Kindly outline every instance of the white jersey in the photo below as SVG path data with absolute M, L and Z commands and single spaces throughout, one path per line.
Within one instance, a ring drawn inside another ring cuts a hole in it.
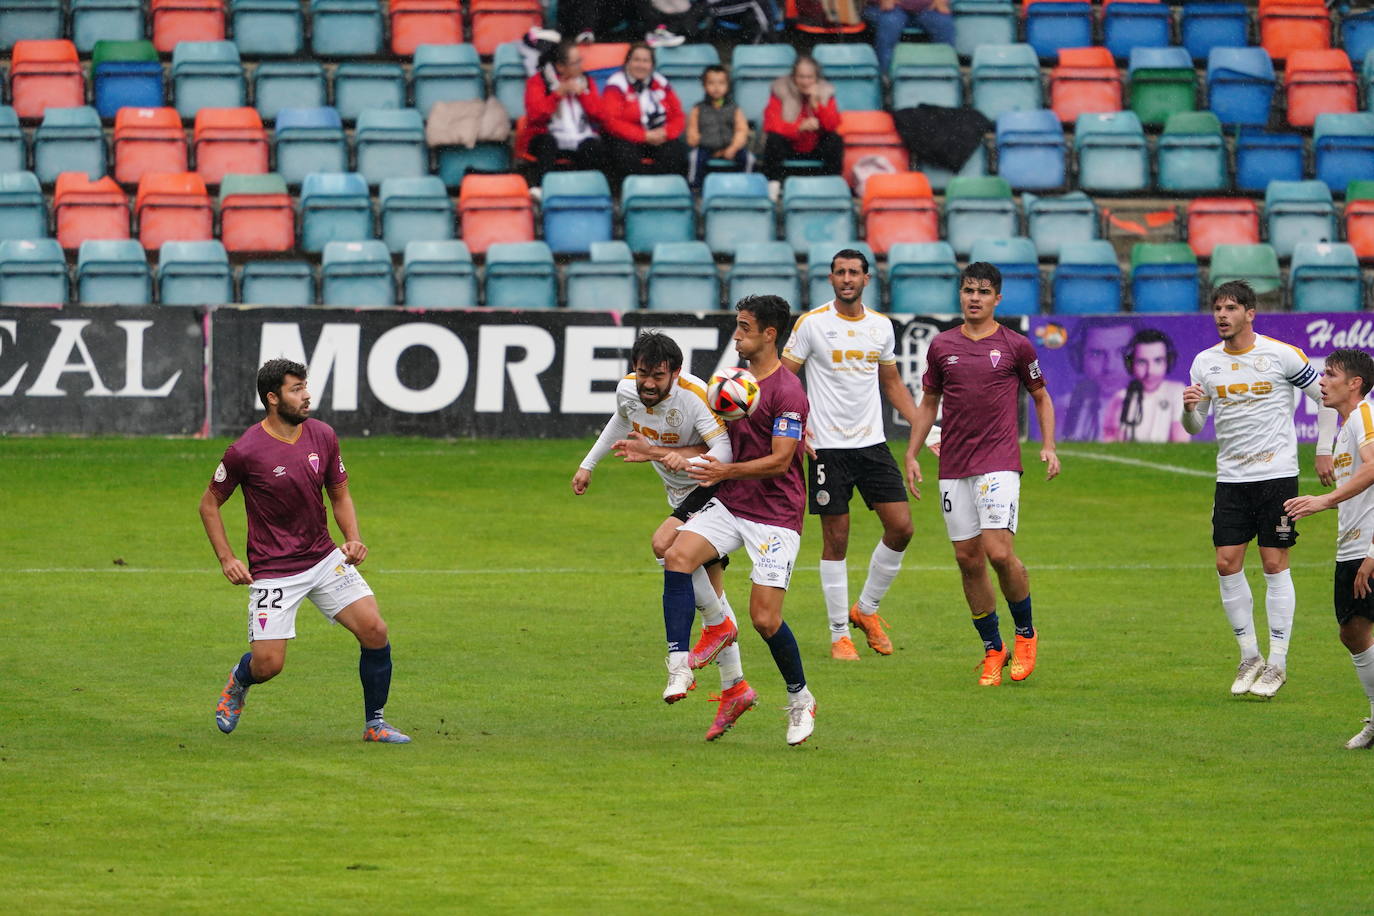
M 879 365 L 895 365 L 895 339 L 890 319 L 864 306 L 862 317 L 849 318 L 837 313 L 833 301 L 803 314 L 797 321 L 783 351 L 783 357 L 806 365 L 807 396 L 811 404 L 809 426 L 815 448 L 859 448 L 886 441 L 878 377 Z
M 1338 505 L 1337 561 L 1363 559 L 1374 537 L 1374 486 Z M 1333 455 L 1337 487 L 1347 481 L 1362 465 L 1360 449 L 1374 441 L 1374 407 L 1369 400 L 1364 400 L 1352 412 L 1340 430 Z
M 1318 392 L 1318 374 L 1301 349 L 1263 335 L 1256 335 L 1256 343 L 1244 351 L 1234 352 L 1226 349 L 1223 341 L 1197 355 L 1190 370 L 1191 383 L 1202 386 L 1205 396 L 1196 409 L 1204 415 L 1210 409 L 1216 413 L 1217 475 L 1218 482 L 1242 483 L 1298 476 L 1297 443 L 1293 417 L 1300 391 Z

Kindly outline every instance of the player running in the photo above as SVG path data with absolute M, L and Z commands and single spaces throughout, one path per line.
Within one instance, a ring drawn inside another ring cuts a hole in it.
M 736 304 L 737 322 L 734 338 L 737 353 L 747 361 L 761 388 L 753 414 L 727 424 L 734 460 L 726 463 L 707 455 L 703 464 L 691 466 L 687 472 L 703 486 L 720 485 L 716 495 L 683 526 L 665 558 L 663 606 L 665 618 L 680 643 L 689 637 L 692 612 L 691 572 L 713 557 L 724 556 L 743 547 L 752 561 L 750 608 L 751 622 L 768 645 L 789 693 L 787 743 L 802 744 L 814 731 L 816 702 L 808 688 L 797 644 L 781 612 L 799 546 L 805 498 L 800 445 L 809 410 L 806 395 L 800 381 L 779 361 L 778 342 L 790 323 L 789 305 L 781 297 L 765 295 L 744 297 Z M 704 629 L 689 659 L 693 668 L 703 667 L 737 639 L 737 625 L 721 613 L 703 612 Z
M 614 450 L 628 461 L 650 460 L 663 482 L 671 512 L 653 534 L 651 546 L 660 566 L 682 523 L 702 508 L 714 493 L 714 488 L 701 486 L 685 472 L 691 457 L 707 453 L 724 462 L 732 460 L 730 441 L 723 425 L 706 404 L 706 384 L 692 374 L 682 372 L 683 353 L 675 341 L 663 333 L 648 331 L 639 335 L 632 348 L 630 362 L 635 372 L 621 381 L 616 390 L 617 409 L 571 479 L 572 489 L 577 496 L 587 493 L 596 464 Z M 721 683 L 717 714 L 705 737 L 709 742 L 723 735 L 743 713 L 756 706 L 757 694 L 744 679 L 738 646 L 730 646 L 718 655 Z M 736 618 L 721 587 L 722 564 L 716 558 L 691 573 L 695 604 L 704 613 L 723 613 L 733 622 Z M 669 704 L 683 700 L 696 682 L 689 660 L 688 641 L 675 642 L 671 630 L 668 634 L 668 682 L 662 697 Z
M 832 256 L 830 277 L 835 299 L 800 316 L 782 353 L 782 363 L 796 374 L 806 364 L 806 389 L 813 408 L 807 435 L 814 450 L 808 469 L 809 512 L 820 516 L 823 542 L 819 574 L 830 626 L 832 659 L 851 661 L 860 659 L 848 632 L 851 625 L 863 630 L 870 648 L 881 655 L 891 655 L 892 646 L 877 608 L 900 570 L 904 551 L 913 533 L 906 489 L 885 437 L 880 389 L 912 428 L 915 422 L 915 403 L 896 366 L 895 338 L 889 318 L 864 306 L 862 297 L 870 276 L 867 257 L 856 249 L 844 249 Z M 867 507 L 876 513 L 884 532 L 872 553 L 865 583 L 858 600 L 851 607 L 846 559 L 850 529 L 849 503 L 856 485 Z M 912 478 L 914 465 L 907 466 L 907 478 Z
M 295 637 L 295 615 L 303 599 L 309 598 L 327 619 L 344 625 L 360 643 L 359 674 L 364 694 L 364 741 L 400 744 L 412 740 L 386 722 L 383 715 L 391 684 L 392 666 L 387 626 L 380 615 L 374 594 L 355 567 L 367 557 L 336 435 L 329 425 L 311 418 L 305 367 L 287 359 L 272 359 L 258 370 L 257 387 L 267 415 L 226 450 L 198 506 L 202 521 L 225 577 L 234 585 L 249 585 L 248 624 L 250 648 L 231 671 L 216 709 L 216 724 L 226 734 L 236 729 L 250 686 L 273 679 L 283 669 L 287 642 Z M 239 485 L 243 490 L 247 521 L 247 567 L 232 553 L 219 509 Z M 320 489 L 327 491 L 333 514 L 346 542 L 339 549 L 331 539 Z
M 1055 414 L 1033 346 L 1028 339 L 995 321 L 1002 283 L 1000 270 L 985 262 L 973 262 L 962 272 L 959 302 L 965 323 L 936 336 L 929 347 L 921 400 L 911 436 L 907 462 L 914 462 L 944 400 L 938 465 L 942 511 L 961 574 L 964 593 L 985 652 L 978 684 L 984 686 L 999 686 L 1009 656 L 1000 634 L 995 596 L 986 567 L 991 564 L 1015 623 L 1015 649 L 1009 662 L 1013 681 L 1028 679 L 1035 668 L 1038 648 L 1027 569 L 1014 552 L 1022 468 L 1019 443 L 1018 397 L 1021 386 L 1030 394 L 1042 434 L 1040 460 L 1046 464 L 1048 481 L 1060 474 L 1060 463 L 1055 450 Z
M 1209 408 L 1216 413 L 1217 469 L 1212 525 L 1221 602 L 1239 645 L 1240 660 L 1230 693 L 1272 698 L 1286 681 L 1286 663 L 1296 602 L 1289 566 L 1289 550 L 1299 535 L 1283 504 L 1298 494 L 1298 455 L 1293 415 L 1299 391 L 1321 403 L 1319 376 L 1301 349 L 1254 332 L 1256 295 L 1245 281 L 1229 281 L 1215 288 L 1210 301 L 1221 342 L 1195 356 L 1190 371 L 1190 384 L 1183 392 L 1182 424 L 1191 436 L 1201 431 Z M 1257 539 L 1266 583 L 1266 610 L 1270 632 L 1268 661 L 1260 654 L 1254 622 L 1252 593 L 1243 571 L 1248 542 Z M 1317 476 L 1325 486 L 1333 481 L 1331 447 L 1336 425 L 1336 411 L 1323 407 L 1318 410 Z

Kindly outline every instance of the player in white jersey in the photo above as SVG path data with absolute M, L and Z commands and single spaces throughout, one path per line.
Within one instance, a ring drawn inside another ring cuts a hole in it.
M 1217 477 L 1213 510 L 1213 538 L 1222 604 L 1239 645 L 1241 659 L 1231 689 L 1232 694 L 1273 697 L 1286 680 L 1286 661 L 1296 600 L 1289 567 L 1289 551 L 1298 534 L 1283 504 L 1297 494 L 1298 468 L 1296 433 L 1293 418 L 1299 392 L 1320 402 L 1319 376 L 1300 349 L 1254 332 L 1255 292 L 1241 280 L 1219 285 L 1212 294 L 1212 311 L 1222 342 L 1195 357 L 1190 372 L 1190 384 L 1183 392 L 1182 425 L 1192 436 L 1201 431 L 1209 408 L 1216 413 Z M 1249 540 L 1257 539 L 1266 582 L 1266 611 L 1270 632 L 1268 663 L 1260 652 L 1253 619 L 1253 598 L 1242 568 Z M 1331 445 L 1335 428 L 1335 411 L 1324 407 L 1318 410 L 1317 472 L 1323 484 L 1332 483 Z
M 1374 455 L 1374 406 L 1367 398 L 1374 385 L 1374 358 L 1364 351 L 1343 348 L 1328 355 L 1320 382 L 1324 404 L 1335 409 L 1344 422 L 1336 443 L 1334 458 L 1337 489 L 1322 496 L 1300 496 L 1286 502 L 1285 508 L 1293 519 L 1301 518 L 1338 505 L 1338 530 L 1333 591 L 1333 601 L 1341 641 L 1351 654 L 1357 676 L 1371 705 L 1371 717 L 1364 720 L 1365 727 L 1345 744 L 1350 750 L 1374 747 L 1374 590 L 1370 590 L 1374 569 Z
M 830 625 L 832 658 L 849 661 L 860 659 L 848 634 L 851 624 L 863 630 L 869 646 L 880 655 L 891 655 L 892 645 L 877 607 L 900 570 L 904 551 L 912 537 L 912 521 L 903 478 L 887 445 L 880 389 L 911 427 L 915 427 L 915 403 L 896 366 L 894 333 L 889 318 L 863 305 L 862 296 L 870 275 L 867 257 L 856 249 L 843 249 L 832 257 L 830 278 L 834 300 L 799 317 L 782 354 L 783 364 L 797 374 L 805 364 L 807 393 L 812 408 L 808 430 L 810 514 L 820 515 L 823 541 L 820 577 Z M 850 530 L 849 503 L 855 487 L 883 525 L 883 534 L 870 557 L 866 581 L 858 600 L 851 607 L 846 559 Z
M 732 460 L 732 449 L 723 424 L 706 404 L 706 383 L 682 370 L 683 353 L 677 343 L 662 333 L 647 331 L 638 336 L 630 354 L 634 373 L 617 384 L 616 410 L 570 482 L 576 496 L 587 492 L 596 463 L 613 451 L 628 461 L 650 461 L 662 480 L 672 512 L 655 531 L 650 544 L 660 567 L 678 532 L 678 528 L 709 501 L 715 488 L 701 486 L 685 471 L 694 455 L 708 454 L 727 464 Z M 717 657 L 723 689 L 716 719 L 707 733 L 707 741 L 719 737 L 756 702 L 756 694 L 744 679 L 737 645 L 729 647 Z M 717 560 L 695 570 L 691 578 L 699 611 L 712 612 L 717 608 L 732 620 L 736 619 L 721 586 L 722 561 Z M 690 646 L 675 644 L 670 637 L 667 657 L 668 682 L 662 697 L 669 704 L 683 700 L 696 681 L 688 660 Z M 625 447 L 633 437 L 637 448 Z

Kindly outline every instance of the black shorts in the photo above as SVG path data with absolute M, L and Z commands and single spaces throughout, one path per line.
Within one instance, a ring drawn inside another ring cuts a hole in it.
M 1256 482 L 1236 483 L 1217 482 L 1215 491 L 1213 513 L 1213 541 L 1215 547 L 1242 545 L 1256 538 L 1260 547 L 1289 548 L 1296 542 L 1298 535 L 1294 522 L 1283 511 L 1284 502 L 1298 495 L 1298 480 L 1297 476 Z
M 907 496 L 903 479 L 886 442 L 853 449 L 818 449 L 816 457 L 809 461 L 808 485 L 810 513 L 818 515 L 845 515 L 849 513 L 849 503 L 856 485 L 869 510 L 877 503 L 906 502 Z
M 685 522 L 693 515 L 701 510 L 714 495 L 718 485 L 706 487 L 697 486 L 683 501 L 680 505 L 673 510 L 671 517 Z
M 1335 565 L 1333 596 L 1333 605 L 1336 618 L 1339 624 L 1343 625 L 1356 616 L 1374 621 L 1374 594 L 1359 598 L 1354 597 L 1354 584 L 1357 573 L 1363 561 L 1361 558 L 1345 561 L 1337 561 Z

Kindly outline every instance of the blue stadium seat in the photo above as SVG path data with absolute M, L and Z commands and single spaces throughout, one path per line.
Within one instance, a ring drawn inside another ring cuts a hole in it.
M 52 184 L 60 173 L 70 171 L 84 172 L 91 178 L 100 178 L 107 173 L 107 154 L 105 138 L 99 114 L 91 107 L 73 108 L 48 108 L 44 113 L 43 120 L 35 132 L 33 142 L 34 172 L 41 183 Z
M 476 308 L 479 304 L 476 272 L 470 251 L 464 242 L 455 240 L 413 241 L 406 245 L 403 263 L 403 278 L 405 303 L 408 308 L 452 309 Z
M 455 238 L 455 213 L 453 203 L 442 180 L 435 176 L 385 178 L 381 183 L 379 199 L 380 203 L 381 238 L 390 252 L 402 253 L 409 242 L 417 240 L 444 240 Z
M 161 246 L 157 271 L 158 296 L 161 304 L 172 306 L 205 306 L 220 305 L 233 302 L 233 280 L 227 254 L 221 242 L 214 240 L 202 241 L 167 241 Z
M 1295 133 L 1272 133 L 1256 128 L 1241 128 L 1236 136 L 1235 148 L 1236 190 L 1251 192 L 1263 191 L 1272 180 L 1298 181 L 1303 179 L 1305 154 L 1303 136 Z
M 384 177 L 418 177 L 429 174 L 428 149 L 425 143 L 423 121 L 418 110 L 406 108 L 397 110 L 371 109 L 359 113 L 355 129 L 356 170 L 365 177 L 370 185 L 378 185 Z
M 317 304 L 314 270 L 310 263 L 302 261 L 252 260 L 244 265 L 241 278 L 239 301 L 246 304 L 292 307 L 308 307 Z
M 928 315 L 935 314 L 957 314 L 959 310 L 959 282 L 960 272 L 953 247 L 948 243 L 942 241 L 923 243 L 899 243 L 892 246 L 888 254 L 890 309 L 891 313 Z
M 26 139 L 17 114 L 11 106 L 0 106 L 0 173 L 22 171 L 28 169 L 28 151 Z
M 1000 175 L 981 178 L 954 178 L 945 190 L 945 237 L 959 256 L 967 256 L 977 238 L 1004 238 L 1018 235 L 1020 218 L 1010 186 Z
M 853 249 L 861 252 L 867 257 L 869 266 L 869 281 L 863 296 L 864 305 L 876 310 L 882 310 L 884 285 L 877 258 L 868 243 L 851 240 L 839 244 L 824 242 L 812 245 L 809 250 L 807 262 L 808 308 L 815 308 L 833 299 L 834 291 L 829 279 L 831 262 L 836 252 L 845 249 Z
M 175 108 L 184 119 L 192 119 L 200 108 L 233 108 L 245 106 L 247 97 L 244 71 L 237 46 L 231 41 L 183 41 L 178 43 L 173 51 L 171 73 Z
M 1052 285 L 1053 313 L 1058 314 L 1109 314 L 1122 311 L 1122 276 L 1113 245 L 1103 239 L 1099 241 L 1070 243 L 1062 246 L 1058 263 L 1053 272 Z
M 1161 190 L 1185 192 L 1220 191 L 1230 189 L 1227 148 L 1218 119 L 1209 111 L 1176 112 L 1169 117 L 1158 145 L 1158 185 Z
M 382 53 L 384 45 L 384 35 L 381 3 L 377 0 L 311 0 L 310 7 L 312 50 L 316 56 L 331 58 L 371 57 Z
M 1022 201 L 1026 212 L 1028 233 L 1040 257 L 1057 257 L 1061 246 L 1066 242 L 1090 241 L 1099 237 L 1099 216 L 1094 200 L 1083 191 L 1074 191 L 1064 195 L 1052 197 L 1036 197 L 1029 194 L 1023 195 Z
M 702 209 L 705 241 L 713 253 L 729 253 L 739 242 L 774 240 L 776 236 L 774 207 L 768 193 L 767 179 L 761 173 L 711 173 L 705 178 L 702 195 Z
M 422 44 L 416 48 L 413 59 L 412 78 L 415 107 L 427 118 L 433 104 L 438 101 L 461 101 L 487 98 L 486 80 L 477 51 L 472 44 Z
M 310 173 L 303 179 L 300 199 L 301 249 L 307 252 L 321 252 L 329 241 L 360 241 L 374 238 L 372 211 L 366 180 L 358 173 Z
M 63 9 L 61 0 L 5 0 L 0 5 L 0 50 L 9 51 L 17 40 L 49 40 L 65 38 Z
M 1364 300 L 1360 264 L 1354 248 L 1345 243 L 1316 243 L 1304 242 L 1296 245 L 1293 253 L 1289 278 L 1290 301 L 1295 312 L 1353 312 L 1362 310 Z
M 1341 15 L 1341 45 L 1351 59 L 1353 65 L 1358 67 L 1367 59 L 1369 50 L 1374 47 L 1374 10 L 1365 10 L 1345 9 Z
M 801 306 L 801 291 L 794 249 L 785 242 L 772 241 L 768 242 L 744 242 L 739 245 L 734 254 L 734 261 L 728 273 L 727 302 L 734 303 L 748 294 L 770 294 L 782 297 L 796 310 Z
M 1279 181 L 1271 182 L 1266 189 L 1264 206 L 1266 231 L 1268 241 L 1280 258 L 1290 257 L 1299 242 L 1329 243 L 1338 240 L 1335 209 L 1330 188 L 1323 181 L 1307 180 L 1294 182 Z
M 405 71 L 398 63 L 377 63 L 346 61 L 337 66 L 334 76 L 334 106 L 347 124 L 356 121 L 365 110 L 397 110 L 405 107 L 407 96 Z
M 959 107 L 963 105 L 964 95 L 963 80 L 955 50 L 950 45 L 899 43 L 895 49 L 890 70 L 892 85 L 892 109 L 898 109 L 927 104 L 945 107 Z
M 242 54 L 250 57 L 289 56 L 297 55 L 303 50 L 305 31 L 300 0 L 230 0 L 229 13 L 234 40 Z
M 491 70 L 492 78 L 492 92 L 506 109 L 512 119 L 517 119 L 524 116 L 524 91 L 528 76 L 519 49 L 519 42 L 508 42 L 498 46 L 495 53 Z
M 1206 61 L 1214 48 L 1239 48 L 1249 45 L 1250 11 L 1246 3 L 1215 2 L 1215 0 L 1197 0 L 1184 3 L 1181 15 L 1180 28 L 1181 43 L 1195 61 Z
M 395 305 L 395 282 L 390 254 L 382 242 L 374 240 L 351 241 L 333 241 L 324 245 L 321 270 L 321 302 L 327 306 L 368 307 L 382 307 Z
M 1033 241 L 1024 237 L 981 239 L 974 243 L 969 256 L 970 262 L 985 261 L 997 267 L 1002 275 L 1002 298 L 997 310 L 999 315 L 1038 315 L 1041 310 L 1041 280 L 1037 250 Z
M 99 40 L 132 41 L 143 39 L 145 33 L 144 4 L 139 0 L 71 0 L 71 38 L 79 53 L 91 53 Z
M 1314 161 L 1316 178 L 1326 183 L 1334 193 L 1343 193 L 1350 181 L 1374 178 L 1374 113 L 1361 112 L 1357 113 L 1321 113 L 1316 116 L 1314 127 Z
M 568 268 L 566 283 L 567 308 L 575 310 L 610 311 L 631 311 L 639 309 L 639 284 L 631 250 L 624 241 L 594 241 L 590 247 L 590 260 L 572 262 Z
M 972 58 L 978 47 L 985 45 L 1011 44 L 1017 40 L 1018 25 L 1016 8 L 1010 0 L 953 0 L 952 9 L 955 31 L 955 49 L 962 58 Z
M 1033 48 L 1028 44 L 980 45 L 974 53 L 971 71 L 972 105 L 993 121 L 1005 111 L 1042 109 L 1044 105 L 1044 95 L 1039 61 Z
M 685 112 L 689 112 L 705 96 L 701 80 L 701 73 L 707 66 L 721 64 L 719 53 L 714 45 L 704 42 L 656 48 L 656 69 L 669 80 L 680 101 Z
M 804 254 L 812 244 L 823 242 L 844 242 L 857 236 L 853 197 L 848 184 L 841 176 L 826 176 L 791 176 L 784 181 L 782 197 L 785 238 L 796 254 Z
M 66 304 L 68 296 L 68 279 L 65 257 L 58 242 L 54 238 L 0 240 L 0 305 L 47 304 Z
M 300 185 L 308 174 L 316 172 L 346 172 L 348 167 L 348 153 L 342 121 L 336 110 L 329 107 L 310 108 L 285 108 L 278 110 L 273 138 L 276 167 L 272 170 L 282 175 L 289 185 Z
M 1225 126 L 1265 126 L 1269 120 L 1276 83 L 1272 59 L 1262 47 L 1215 47 L 1209 52 L 1207 68 L 1207 84 L 1208 106 Z
M 265 61 L 258 64 L 253 74 L 254 106 L 265 121 L 275 120 L 283 109 L 312 109 L 326 107 L 328 99 L 324 67 L 318 61 Z
M 143 247 L 136 239 L 115 240 L 86 240 L 81 243 L 78 254 L 76 270 L 78 302 L 84 304 L 130 305 L 149 305 L 153 302 L 151 274 Z
M 1100 114 L 1082 114 L 1075 124 L 1074 139 L 1078 160 L 1078 186 L 1090 192 L 1122 192 L 1141 191 L 1149 188 L 1151 175 L 1149 149 L 1139 117 L 1132 110 Z
M 1055 60 L 1060 49 L 1088 47 L 1094 45 L 1093 26 L 1093 8 L 1090 2 L 1037 2 L 1031 1 L 1025 8 L 1025 31 L 1026 43 L 1033 47 L 1042 60 Z
M 435 159 L 435 173 L 443 180 L 447 187 L 455 188 L 460 186 L 465 175 L 470 171 L 486 173 L 506 173 L 511 171 L 511 145 L 506 142 L 477 142 L 473 148 L 462 146 L 441 146 L 433 148 Z
M 696 221 L 693 197 L 685 179 L 678 175 L 629 175 L 622 186 L 621 206 L 624 223 L 624 237 L 632 252 L 648 254 L 658 242 L 689 241 L 696 238 Z
M 1188 244 L 1181 242 L 1168 243 L 1139 243 L 1133 246 L 1131 258 L 1131 285 L 1132 311 L 1136 313 L 1186 313 L 1197 311 L 1199 295 L 1199 275 L 1197 257 Z
M 720 308 L 720 285 L 717 271 L 711 251 L 704 242 L 690 241 L 686 242 L 663 242 L 655 246 L 647 280 L 647 309 L 657 311 L 713 311 Z
M 1035 190 L 1057 188 L 1066 184 L 1065 152 L 1063 127 L 1054 112 L 1046 110 L 1004 112 L 996 118 L 996 139 L 998 159 L 998 174 L 1008 182 L 1014 190 Z
M 857 43 L 837 44 L 827 43 L 814 46 L 813 54 L 826 79 L 835 86 L 837 106 L 843 111 L 870 111 L 882 108 L 882 82 L 875 50 L 872 45 Z
M 557 306 L 557 278 L 552 252 L 546 243 L 540 241 L 491 244 L 486 253 L 485 303 L 491 308 L 526 309 L 551 309 Z
M 1105 6 L 1102 13 L 1103 43 L 1118 60 L 1129 59 L 1134 48 L 1147 47 L 1166 47 L 1170 45 L 1172 34 L 1172 10 L 1165 2 L 1115 2 Z
M 0 173 L 0 240 L 16 240 L 40 238 L 49 236 L 48 223 L 48 209 L 38 179 L 31 171 Z
M 748 119 L 755 124 L 760 124 L 770 94 L 770 85 L 777 77 L 789 73 L 797 55 L 794 47 L 790 44 L 770 44 L 746 45 L 741 44 L 734 48 L 731 64 L 732 89 L 735 100 Z
M 584 254 L 589 252 L 591 243 L 611 240 L 614 209 L 610 188 L 604 173 L 597 171 L 551 171 L 543 177 L 541 188 L 543 231 L 544 239 L 555 254 Z
M 126 41 L 100 40 L 95 43 L 92 56 L 92 78 L 94 107 L 103 118 L 114 118 L 121 107 L 161 107 L 165 105 L 162 65 L 152 42 L 140 39 Z

